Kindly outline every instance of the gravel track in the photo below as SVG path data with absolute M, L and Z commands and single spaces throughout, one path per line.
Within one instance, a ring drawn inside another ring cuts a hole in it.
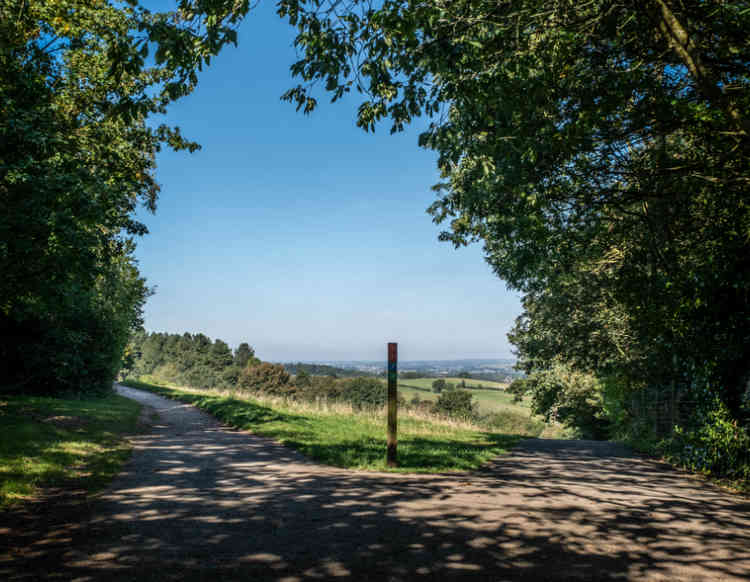
M 147 416 L 159 415 L 147 430 L 131 439 L 136 451 L 121 475 L 90 505 L 79 497 L 49 498 L 19 514 L 6 517 L 4 549 L 0 546 L 0 580 L 271 580 L 281 582 L 313 580 L 521 580 L 528 581 L 591 580 L 750 581 L 750 502 L 654 461 L 642 459 L 612 442 L 529 440 L 480 471 L 468 474 L 404 475 L 351 471 L 321 466 L 272 441 L 225 427 L 197 409 L 141 391 L 119 386 L 117 391 L 146 405 Z

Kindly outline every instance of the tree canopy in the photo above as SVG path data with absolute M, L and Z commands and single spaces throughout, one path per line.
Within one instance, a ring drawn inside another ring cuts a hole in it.
M 291 70 L 301 82 L 284 96 L 306 112 L 315 108 L 319 84 L 336 100 L 350 91 L 363 93 L 356 123 L 370 131 L 383 119 L 397 132 L 419 114 L 431 120 L 419 143 L 436 151 L 443 181 L 434 187 L 438 198 L 429 210 L 436 222 L 448 226 L 439 237 L 458 246 L 480 240 L 493 271 L 523 295 L 524 311 L 511 335 L 527 372 L 550 370 L 563 363 L 583 372 L 616 379 L 631 392 L 650 386 L 673 387 L 718 397 L 737 419 L 746 413 L 746 384 L 750 370 L 750 131 L 750 42 L 750 6 L 747 2 L 654 0 L 647 2 L 596 0 L 586 2 L 443 0 L 428 3 L 409 0 L 361 1 L 281 0 L 278 13 L 297 28 L 296 45 L 301 56 Z
M 130 331 L 140 323 L 140 312 L 148 292 L 132 257 L 134 237 L 146 233 L 146 227 L 134 219 L 133 212 L 140 203 L 154 210 L 159 190 L 155 175 L 154 155 L 164 146 L 193 151 L 199 146 L 183 138 L 178 128 L 146 123 L 151 115 L 164 113 L 171 102 L 191 92 L 197 83 L 197 73 L 223 45 L 236 40 L 235 27 L 248 8 L 247 1 L 210 0 L 206 1 L 181 0 L 175 12 L 151 12 L 135 0 L 121 2 L 102 0 L 5 0 L 0 6 L 0 198 L 4 210 L 0 219 L 0 366 L 0 385 L 7 390 L 90 390 L 106 388 L 117 370 Z

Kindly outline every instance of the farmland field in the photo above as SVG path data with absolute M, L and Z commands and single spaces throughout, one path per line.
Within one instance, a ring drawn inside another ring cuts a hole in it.
M 467 389 L 482 389 L 480 387 L 489 389 L 504 390 L 508 387 L 507 383 L 496 382 L 473 379 L 466 379 L 455 377 L 447 377 L 443 378 L 446 382 L 454 384 L 458 386 L 460 382 L 465 381 Z M 418 378 L 416 379 L 399 379 L 399 385 L 408 385 L 412 387 L 421 388 L 431 390 L 432 384 L 437 378 Z
M 530 417 L 530 412 L 527 404 L 514 402 L 512 395 L 498 389 L 479 389 L 470 387 L 478 385 L 497 387 L 506 387 L 507 385 L 494 382 L 484 382 L 468 379 L 467 388 L 477 402 L 481 413 L 498 412 L 502 410 L 510 410 Z M 435 378 L 420 378 L 399 380 L 398 387 L 399 392 L 408 402 L 416 396 L 421 400 L 429 400 L 434 401 L 438 398 L 438 394 L 434 393 L 431 386 Z M 459 378 L 445 378 L 447 382 L 457 385 L 462 380 Z

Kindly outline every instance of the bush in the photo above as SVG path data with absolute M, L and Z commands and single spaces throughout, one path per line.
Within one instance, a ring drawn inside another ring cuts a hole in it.
M 335 377 L 331 376 L 322 376 L 310 375 L 301 382 L 299 382 L 299 374 L 295 382 L 296 388 L 295 394 L 297 398 L 312 401 L 319 399 L 336 400 L 340 397 L 341 391 L 341 385 Z
M 467 419 L 475 418 L 477 414 L 477 408 L 476 404 L 472 402 L 473 398 L 470 392 L 463 390 L 451 390 L 442 393 L 439 397 L 433 408 L 434 413 L 454 418 Z
M 438 379 L 432 382 L 432 388 L 433 392 L 439 394 L 445 389 L 446 385 L 446 381 L 443 379 Z
M 704 405 L 700 406 L 696 412 L 692 427 L 676 427 L 672 436 L 657 446 L 669 460 L 696 472 L 746 481 L 750 480 L 750 433 L 733 419 L 727 407 L 718 397 Z
M 517 378 L 511 382 L 506 391 L 514 396 L 514 402 L 521 402 L 524 396 L 530 388 L 529 384 L 527 379 L 523 378 Z
M 544 416 L 545 420 L 559 422 L 570 428 L 578 428 L 584 438 L 605 439 L 609 436 L 611 426 L 604 410 L 602 383 L 593 375 L 577 371 L 564 364 L 556 364 L 548 370 L 536 372 L 526 379 L 525 392 L 530 393 L 532 397 L 532 413 Z
M 264 362 L 256 365 L 249 365 L 243 369 L 240 375 L 237 387 L 244 390 L 262 392 L 269 394 L 287 394 L 293 391 L 293 387 L 289 382 L 290 378 L 289 374 L 282 365 Z
M 340 381 L 341 388 L 340 397 L 342 400 L 350 402 L 355 409 L 368 408 L 378 408 L 384 406 L 387 401 L 387 386 L 376 378 L 355 378 L 353 379 Z

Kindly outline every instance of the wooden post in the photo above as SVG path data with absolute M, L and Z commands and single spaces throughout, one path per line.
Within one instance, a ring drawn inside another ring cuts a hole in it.
M 388 381 L 387 420 L 387 467 L 397 467 L 397 343 L 388 343 L 388 371 L 387 375 Z

